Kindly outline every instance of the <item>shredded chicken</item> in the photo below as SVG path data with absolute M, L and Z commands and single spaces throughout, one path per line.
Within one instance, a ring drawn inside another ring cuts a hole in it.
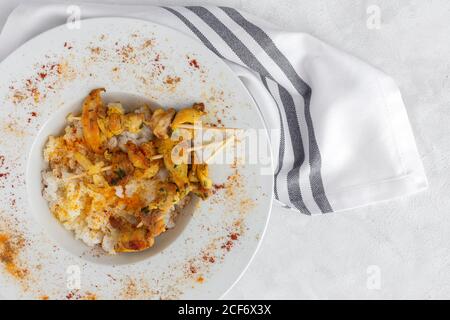
M 92 91 L 83 103 L 83 107 L 81 119 L 83 128 L 83 132 L 84 138 L 87 144 L 94 152 L 98 153 L 102 153 L 102 144 L 104 140 L 101 135 L 101 131 L 97 122 L 100 116 L 104 116 L 104 106 L 101 97 L 101 92 L 105 92 L 105 89 L 101 88 Z
M 177 112 L 171 108 L 166 111 L 162 109 L 158 109 L 154 111 L 148 124 L 157 138 L 164 139 L 169 138 L 169 130 L 172 120 Z

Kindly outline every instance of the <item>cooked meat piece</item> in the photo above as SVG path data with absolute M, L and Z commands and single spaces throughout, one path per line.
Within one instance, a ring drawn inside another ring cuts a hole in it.
M 105 108 L 102 101 L 101 96 L 101 92 L 105 92 L 105 89 L 101 88 L 100 89 L 96 89 L 90 92 L 89 96 L 85 100 L 83 104 L 81 119 L 83 130 L 84 139 L 91 150 L 97 153 L 102 153 L 102 144 L 104 141 L 104 137 L 102 137 L 101 131 L 99 127 L 98 122 L 99 117 L 103 117 L 105 114 Z
M 148 123 L 149 126 L 152 130 L 156 137 L 163 139 L 167 139 L 169 136 L 169 128 L 171 124 L 172 120 L 176 113 L 176 112 L 172 107 L 166 111 L 162 109 L 158 109 L 154 111 L 150 120 Z
M 119 240 L 115 248 L 116 252 L 136 252 L 144 250 L 154 245 L 154 239 L 152 235 L 148 229 L 144 228 L 136 228 L 130 225 L 126 225 L 126 227 L 122 228 L 120 233 Z
M 126 114 L 123 118 L 124 126 L 127 131 L 134 133 L 138 133 L 142 128 L 142 127 L 144 120 L 144 114 L 140 113 L 128 113 L 130 114 Z
M 113 216 L 110 216 L 109 218 L 109 222 L 112 228 L 119 230 L 122 230 L 124 227 L 124 222 L 121 218 L 117 218 Z
M 211 189 L 207 189 L 197 183 L 191 183 L 192 193 L 204 200 L 208 198 L 211 194 Z
M 207 113 L 201 110 L 205 108 L 203 104 L 193 104 L 195 105 L 191 108 L 186 108 L 179 111 L 177 113 L 171 125 L 172 129 L 174 130 L 179 126 L 182 124 L 194 124 L 199 121 L 201 117 L 205 114 Z
M 150 160 L 146 157 L 144 153 L 137 145 L 130 141 L 129 140 L 126 144 L 127 149 L 128 157 L 131 162 L 136 168 L 145 169 L 149 167 L 150 165 Z
M 168 212 L 160 209 L 149 209 L 150 206 L 142 208 L 140 216 L 141 221 L 143 225 L 147 227 L 150 232 L 152 237 L 155 237 L 166 231 L 166 222 L 165 222 Z
M 181 200 L 182 196 L 180 193 L 180 189 L 174 183 L 168 182 L 160 182 L 158 185 L 157 194 L 154 200 L 149 204 L 148 208 L 151 210 L 155 209 L 159 210 L 163 212 L 167 212 L 176 204 Z
M 204 103 L 194 103 L 192 107 L 197 110 L 204 112 L 205 112 L 205 107 Z
M 140 148 L 147 158 L 149 159 L 154 156 L 157 155 L 157 149 L 154 141 L 153 140 L 141 144 L 140 147 Z
M 129 159 L 127 154 L 121 151 L 117 151 L 111 155 L 111 161 L 112 169 L 105 172 L 105 177 L 109 184 L 112 185 L 126 184 L 129 178 L 129 177 L 133 175 L 135 169 L 133 165 Z
M 198 164 L 196 167 L 196 171 L 197 177 L 202 188 L 207 189 L 211 189 L 212 187 L 212 181 L 209 177 L 209 172 L 208 165 L 206 164 Z
M 178 142 L 171 139 L 158 140 L 158 150 L 159 154 L 163 155 L 164 164 L 168 172 L 169 172 L 170 178 L 180 189 L 184 189 L 189 184 L 188 173 L 188 166 L 187 161 L 183 161 L 182 155 L 175 164 L 172 157 L 173 156 L 172 152 L 178 143 Z M 183 151 L 182 149 L 179 151 Z

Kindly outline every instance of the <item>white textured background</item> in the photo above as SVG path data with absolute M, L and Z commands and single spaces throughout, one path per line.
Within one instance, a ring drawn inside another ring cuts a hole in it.
M 415 196 L 342 213 L 310 218 L 279 208 L 274 208 L 268 230 L 260 250 L 246 273 L 226 297 L 230 299 L 279 299 L 384 298 L 450 298 L 450 107 L 450 1 L 446 0 L 250 0 L 206 1 L 97 1 L 105 3 L 187 5 L 215 4 L 233 6 L 264 18 L 287 29 L 307 32 L 378 67 L 395 78 L 401 89 L 430 183 L 428 191 Z M 373 4 L 381 9 L 381 29 L 375 30 L 367 28 L 367 8 Z M 12 10 L 21 0 L 0 0 L 0 27 Z

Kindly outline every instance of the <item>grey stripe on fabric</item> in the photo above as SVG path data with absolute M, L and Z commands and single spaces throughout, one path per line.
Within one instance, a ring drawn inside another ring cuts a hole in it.
M 321 158 L 317 143 L 315 138 L 315 134 L 312 125 L 307 125 L 308 135 L 313 138 L 314 143 L 310 143 L 309 150 L 310 175 L 310 179 L 312 191 L 315 201 L 324 214 L 325 213 L 334 212 L 328 200 L 324 191 L 323 182 L 321 176 Z M 305 103 L 304 107 L 305 118 L 306 122 L 312 124 L 312 120 L 310 110 L 311 90 L 307 94 L 307 98 L 305 98 Z
M 238 39 L 236 35 L 229 30 L 219 19 L 208 10 L 204 7 L 196 6 L 187 6 L 186 8 L 194 13 L 214 30 L 228 45 L 236 55 L 240 58 L 243 63 L 260 74 L 265 77 L 272 78 L 271 74 L 267 70 L 256 58 L 250 50 Z
M 265 68 L 256 58 L 250 50 L 214 15 L 210 11 L 203 7 L 194 6 L 190 6 L 185 8 L 187 8 L 198 16 L 216 32 L 228 45 L 241 60 L 246 65 L 257 72 L 262 76 L 272 79 L 271 75 Z M 291 183 L 288 183 L 289 198 L 293 200 L 292 203 L 301 212 L 309 213 L 309 212 L 302 200 L 300 189 L 300 184 L 299 180 L 295 181 L 291 179 Z M 300 143 L 303 151 L 301 136 L 297 136 L 295 139 L 296 143 Z M 291 135 L 297 132 L 296 128 L 289 128 Z M 286 94 L 290 95 L 286 90 Z M 300 161 L 297 158 L 297 163 Z M 298 121 L 296 125 L 298 128 Z M 300 152 L 296 154 L 299 156 Z
M 288 192 L 290 201 L 302 212 L 306 214 L 311 215 L 310 211 L 305 206 L 302 196 L 299 183 L 300 179 L 299 180 L 300 167 L 304 164 L 305 156 L 301 133 L 294 101 L 292 97 L 284 87 L 278 84 L 278 87 L 280 98 L 284 106 L 289 129 L 293 146 L 294 158 L 293 168 L 287 173 Z
M 278 156 L 278 163 L 277 168 L 274 175 L 274 189 L 275 197 L 278 201 L 279 199 L 279 195 L 277 185 L 278 176 L 283 166 L 283 162 L 285 150 L 285 141 L 284 126 L 281 113 L 280 106 L 277 104 L 275 99 L 274 99 L 280 119 L 280 140 Z M 267 91 L 273 96 L 270 90 L 269 89 L 266 78 L 265 78 L 261 76 L 261 80 Z
M 218 56 L 222 58 L 224 58 L 223 57 L 208 39 L 203 35 L 199 29 L 195 27 L 192 23 L 181 14 L 177 11 L 169 7 L 162 7 L 176 16 L 197 36 L 203 43 L 205 46 Z
M 323 213 L 332 212 L 332 208 L 326 196 L 321 175 L 321 157 L 314 131 L 312 119 L 310 111 L 311 88 L 297 73 L 290 62 L 276 46 L 270 37 L 260 28 L 246 19 L 235 9 L 227 7 L 220 7 L 228 16 L 245 30 L 255 40 L 280 68 L 299 93 L 303 96 L 305 105 L 305 119 L 308 127 L 309 147 L 310 153 L 309 162 L 311 167 L 310 174 L 310 179 L 311 187 L 314 199 Z

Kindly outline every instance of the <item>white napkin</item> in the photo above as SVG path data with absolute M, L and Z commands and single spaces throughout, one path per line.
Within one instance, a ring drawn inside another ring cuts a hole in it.
M 427 188 L 427 181 L 400 93 L 393 80 L 378 70 L 304 33 L 281 30 L 245 13 L 231 8 L 217 7 L 186 7 L 120 6 L 116 5 L 35 3 L 21 5 L 12 12 L 0 36 L 0 59 L 4 58 L 25 41 L 80 14 L 81 19 L 110 16 L 133 17 L 147 20 L 173 28 L 192 37 L 193 41 L 199 41 L 226 61 L 243 81 L 255 99 L 268 127 L 279 131 L 279 136 L 271 141 L 276 164 L 275 179 L 275 197 L 287 206 L 306 214 L 318 214 L 343 210 L 414 193 Z

